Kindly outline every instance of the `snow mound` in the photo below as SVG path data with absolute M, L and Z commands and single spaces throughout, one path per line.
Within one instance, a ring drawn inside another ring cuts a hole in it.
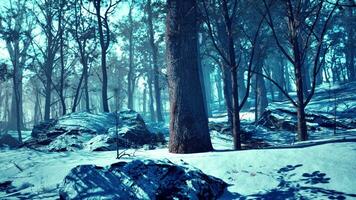
M 166 159 L 164 160 L 134 160 L 130 162 L 121 162 L 115 163 L 108 167 L 100 167 L 93 165 L 81 165 L 72 169 L 68 175 L 64 179 L 62 187 L 59 192 L 61 199 L 153 199 L 217 199 L 224 191 L 227 186 L 225 182 L 217 178 L 205 174 L 199 169 L 191 167 L 185 163 L 182 165 L 176 165 Z

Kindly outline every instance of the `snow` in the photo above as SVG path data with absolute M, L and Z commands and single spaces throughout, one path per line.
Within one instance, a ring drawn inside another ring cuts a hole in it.
M 302 195 L 309 198 L 317 197 L 323 199 L 333 196 L 340 196 L 348 197 L 356 192 L 356 153 L 356 142 L 331 143 L 303 148 L 273 149 L 237 151 L 225 150 L 231 144 L 213 137 L 214 148 L 222 148 L 214 152 L 194 154 L 170 154 L 167 149 L 159 149 L 146 151 L 142 149 L 136 151 L 135 156 L 123 158 L 128 161 L 135 158 L 148 159 L 168 159 L 175 163 L 185 162 L 200 169 L 205 173 L 222 179 L 231 185 L 221 199 L 226 199 L 247 197 L 247 199 L 262 195 L 270 195 L 271 191 L 281 194 L 285 191 L 289 191 L 289 195 Z M 18 150 L 0 150 L 0 181 L 13 180 L 14 187 L 19 187 L 26 183 L 27 188 L 21 190 L 21 194 L 30 193 L 34 198 L 58 199 L 58 186 L 71 169 L 78 165 L 89 164 L 104 166 L 117 162 L 115 151 L 101 152 L 90 152 L 86 151 L 45 153 L 23 148 Z M 0 192 L 0 199 L 4 199 L 7 194 Z M 134 149 L 127 152 L 132 154 Z M 280 183 L 289 183 L 284 185 Z
M 165 146 L 155 150 L 137 149 L 129 149 L 125 153 L 132 155 L 121 158 L 124 162 L 136 159 L 167 159 L 177 164 L 184 162 L 203 171 L 205 173 L 220 178 L 229 184 L 228 189 L 220 199 L 346 199 L 356 199 L 356 129 L 342 130 L 335 131 L 324 129 L 309 132 L 311 141 L 303 142 L 295 142 L 296 134 L 286 131 L 269 131 L 262 127 L 252 125 L 254 118 L 254 112 L 241 112 L 240 116 L 244 127 L 253 132 L 253 137 L 262 139 L 273 146 L 265 149 L 232 151 L 232 139 L 229 135 L 211 131 L 212 144 L 217 151 L 195 154 L 171 154 Z M 16 188 L 10 193 L 6 193 L 0 189 L 0 199 L 14 199 L 18 198 L 29 199 L 58 199 L 59 188 L 65 176 L 77 165 L 90 165 L 107 166 L 118 161 L 116 157 L 116 151 L 109 151 L 91 152 L 86 149 L 69 152 L 43 152 L 25 148 L 14 150 L 0 149 L 0 184 L 6 181 L 13 181 L 12 185 Z M 307 112 L 321 114 L 332 118 L 336 107 L 337 120 L 343 120 L 354 121 L 356 102 L 355 86 L 346 84 L 332 87 L 325 85 L 320 87 L 307 108 Z M 103 115 L 96 117 L 93 128 L 99 131 L 106 130 L 114 125 L 115 121 L 105 121 L 108 117 Z M 148 129 L 154 132 L 168 133 L 168 124 L 148 123 Z M 227 123 L 227 114 L 214 112 L 214 116 L 208 120 L 214 123 Z M 82 116 L 72 117 L 63 122 L 70 125 L 78 125 L 86 128 L 87 123 L 78 119 Z M 296 110 L 289 102 L 276 102 L 270 105 L 272 107 Z M 102 141 L 102 136 L 92 138 L 91 142 L 96 144 Z M 23 132 L 24 138 L 28 138 L 31 132 Z M 10 132 L 12 136 L 17 136 L 17 132 Z

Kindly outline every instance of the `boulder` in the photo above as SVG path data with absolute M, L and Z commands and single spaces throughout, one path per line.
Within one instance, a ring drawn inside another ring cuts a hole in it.
M 69 199 L 73 200 L 80 199 L 217 199 L 224 191 L 227 186 L 225 182 L 220 179 L 205 174 L 201 171 L 186 164 L 180 165 L 174 164 L 168 160 L 134 160 L 130 162 L 119 162 L 107 167 L 100 167 L 92 165 L 81 165 L 73 168 L 65 178 L 59 191 L 60 199 Z
M 79 149 L 85 149 L 93 151 L 98 151 L 115 150 L 117 146 L 125 148 L 142 146 L 146 144 L 156 144 L 160 139 L 157 135 L 152 133 L 148 130 L 144 121 L 140 115 L 137 112 L 130 110 L 118 112 L 117 114 L 113 113 L 105 113 L 93 114 L 84 112 L 78 113 L 73 113 L 62 117 L 57 120 L 51 120 L 35 126 L 32 132 L 33 139 L 27 142 L 27 145 L 35 148 L 43 148 L 49 151 L 71 151 Z
M 21 144 L 18 140 L 9 134 L 5 133 L 5 134 L 0 135 L 0 148 L 2 147 L 15 148 L 19 147 Z
M 258 124 L 266 127 L 273 130 L 282 130 L 293 131 L 293 132 L 297 130 L 297 114 L 295 111 L 291 111 L 286 109 L 282 109 L 278 108 L 279 109 L 269 109 L 264 112 L 258 122 Z M 335 120 L 327 116 L 320 114 L 306 113 L 306 118 L 308 129 L 312 131 L 319 130 L 319 127 L 329 128 L 333 128 L 335 127 L 343 129 L 351 129 L 356 128 L 353 123 L 346 124 L 339 120 Z
M 240 133 L 241 133 L 240 137 L 243 149 L 254 149 L 268 147 L 271 145 L 268 142 L 263 140 L 263 139 L 255 137 L 254 132 L 255 134 L 256 127 L 253 125 L 245 123 L 241 124 L 241 129 Z M 215 131 L 220 134 L 230 137 L 232 141 L 232 134 L 230 126 L 228 122 L 215 122 L 211 121 L 213 122 L 209 122 L 209 130 L 211 131 Z

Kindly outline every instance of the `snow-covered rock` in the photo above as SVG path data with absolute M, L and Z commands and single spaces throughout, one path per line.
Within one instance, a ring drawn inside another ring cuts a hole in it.
M 5 133 L 5 134 L 0 135 L 0 148 L 4 147 L 11 148 L 15 148 L 20 146 L 21 144 L 18 140 L 9 134 Z
M 305 109 L 307 125 L 310 131 L 318 131 L 326 129 L 334 129 L 335 127 L 339 130 L 356 129 L 356 123 L 355 113 L 356 109 L 356 82 L 352 82 L 350 83 L 332 86 L 325 85 L 319 86 L 310 102 Z M 287 101 L 275 102 L 270 103 L 266 110 L 259 120 L 258 124 L 273 130 L 297 131 L 297 117 L 296 108 L 292 105 L 290 101 L 286 100 Z M 295 93 L 290 95 L 294 98 Z
M 294 111 L 278 108 L 270 108 L 264 112 L 258 122 L 258 124 L 264 126 L 273 130 L 278 130 L 297 131 L 297 113 Z M 338 120 L 335 121 L 333 118 L 329 118 L 322 114 L 306 113 L 306 118 L 308 129 L 314 131 L 319 129 L 319 127 L 332 128 L 336 127 L 343 129 L 351 129 L 356 128 L 355 124 L 351 123 L 347 124 L 342 122 Z
M 143 119 L 137 112 L 131 110 L 127 110 L 116 113 L 105 113 L 93 114 L 84 112 L 78 113 L 73 113 L 62 117 L 57 120 L 51 120 L 35 126 L 32 132 L 33 139 L 27 142 L 27 146 L 43 148 L 50 151 L 71 151 L 79 149 L 85 149 L 94 151 L 115 150 L 117 146 L 126 148 L 133 147 L 142 146 L 146 144 L 152 145 L 157 143 L 159 138 L 148 130 Z
M 65 178 L 59 193 L 61 199 L 154 199 L 217 199 L 224 191 L 227 186 L 225 182 L 220 179 L 204 174 L 201 170 L 192 167 L 186 164 L 180 165 L 174 164 L 168 160 L 134 160 L 130 162 L 121 162 L 115 163 L 108 167 L 100 167 L 93 165 L 81 165 L 73 168 Z

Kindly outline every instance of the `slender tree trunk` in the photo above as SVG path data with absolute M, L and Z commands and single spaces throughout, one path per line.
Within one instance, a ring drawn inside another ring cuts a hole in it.
M 149 98 L 149 102 L 150 118 L 153 123 L 156 120 L 154 106 L 154 100 L 153 96 L 152 79 L 153 73 L 151 70 L 149 73 L 148 82 Z
M 62 112 L 61 110 L 62 115 L 65 115 L 66 113 L 66 106 L 64 94 L 65 75 L 64 53 L 64 41 L 63 34 L 64 36 L 63 18 L 63 3 L 61 0 L 60 5 L 61 3 L 61 7 L 59 11 L 59 17 L 58 24 L 59 22 L 60 40 L 60 62 L 61 70 L 60 81 L 59 96 L 61 104 Z
M 168 74 L 170 101 L 170 134 L 169 151 L 173 153 L 192 153 L 209 151 L 213 150 L 210 138 L 208 126 L 208 121 L 204 105 L 202 104 L 203 100 L 203 93 L 199 78 L 198 53 L 197 4 L 196 0 L 167 0 L 168 9 L 166 26 L 167 62 L 168 66 L 167 70 Z
M 229 66 L 223 65 L 222 67 L 223 73 L 223 77 L 222 75 L 223 81 L 223 91 L 225 102 L 227 112 L 228 116 L 228 122 L 232 125 L 232 104 L 232 88 L 231 71 L 229 68 Z
M 107 67 L 106 56 L 107 52 L 106 52 L 108 47 L 109 41 L 105 41 L 104 37 L 103 23 L 101 13 L 101 7 L 100 2 L 102 1 L 98 0 L 100 1 L 95 1 L 93 2 L 96 10 L 96 14 L 98 26 L 100 44 L 101 48 L 101 60 L 102 80 L 102 101 L 103 111 L 105 112 L 109 112 L 108 97 L 108 86 Z M 109 34 L 108 29 L 106 34 Z
M 145 117 L 147 113 L 147 85 L 145 85 L 144 88 L 143 92 L 142 96 L 143 94 L 142 101 L 142 111 Z
M 130 25 L 129 32 L 129 69 L 127 79 L 128 77 L 128 109 L 133 109 L 133 102 L 134 80 L 133 82 L 134 76 L 133 72 L 134 73 L 133 69 L 134 65 L 133 60 L 134 53 L 133 46 L 133 29 L 132 24 L 133 26 L 132 11 L 132 7 L 130 7 L 129 14 L 129 21 Z
M 299 43 L 295 25 L 297 24 L 294 20 L 293 15 L 291 13 L 293 12 L 290 8 L 289 13 L 289 18 L 290 38 L 292 46 L 292 50 L 294 59 L 294 71 L 296 80 L 297 104 L 298 129 L 298 138 L 301 142 L 302 141 L 308 140 L 307 128 L 305 116 L 304 96 L 304 92 L 305 86 L 303 83 L 303 76 L 306 74 L 303 74 L 303 67 Z M 291 8 L 291 5 L 286 5 Z
M 237 68 L 238 68 L 236 61 L 235 49 L 234 44 L 234 40 L 232 28 L 232 19 L 230 18 L 227 0 L 223 0 L 222 3 L 223 10 L 223 14 L 226 26 L 228 50 L 229 59 L 231 71 L 232 91 L 232 133 L 233 137 L 234 149 L 237 150 L 241 149 L 241 143 L 240 134 L 241 130 L 240 123 L 240 118 L 239 114 L 240 110 L 239 99 L 239 92 Z
M 356 51 L 355 38 L 355 34 L 354 34 L 356 30 L 354 23 L 355 18 L 354 15 L 354 8 L 347 8 L 348 10 L 348 16 L 349 18 L 347 26 L 346 24 L 346 29 L 348 36 L 347 44 L 345 45 L 346 49 L 346 53 L 345 51 L 346 57 L 346 62 L 348 74 L 348 80 L 350 81 L 354 81 L 356 80 L 355 63 Z M 354 2 L 353 0 L 349 0 L 350 5 L 354 4 Z
M 46 81 L 45 90 L 45 103 L 44 116 L 44 120 L 47 121 L 50 119 L 51 108 L 51 104 L 52 82 L 52 70 L 53 70 L 51 61 L 48 60 L 45 65 L 46 65 L 45 68 Z
M 40 98 L 39 94 L 40 95 L 38 90 L 36 87 L 35 91 L 36 89 L 35 94 L 35 100 L 34 115 L 34 125 L 38 124 L 39 123 L 41 119 L 40 118 Z
M 258 120 L 261 116 L 268 104 L 266 87 L 265 86 L 265 82 L 263 76 L 258 74 L 262 74 L 262 66 L 263 64 L 261 56 L 259 56 L 258 58 L 257 56 L 256 71 L 258 72 L 256 75 L 256 90 L 257 98 L 256 96 L 257 101 L 256 103 L 257 105 L 255 109 L 256 109 L 256 120 Z
M 152 52 L 153 69 L 154 73 L 153 72 L 154 78 L 154 86 L 156 109 L 157 121 L 159 122 L 163 122 L 164 120 L 162 113 L 161 89 L 159 80 L 160 74 L 160 70 L 158 64 L 158 49 L 156 43 L 155 45 L 155 40 L 154 36 L 155 34 L 153 26 L 153 18 L 151 0 L 148 0 L 147 3 L 148 23 L 149 34 L 150 40 L 150 44 Z
M 19 79 L 22 79 L 22 74 L 23 73 L 19 72 L 20 68 L 18 65 L 19 64 L 17 59 L 19 55 L 16 54 L 19 52 L 18 46 L 17 44 L 14 50 L 15 50 L 15 55 L 14 55 L 16 59 L 13 64 L 14 66 L 14 70 L 12 78 L 13 79 L 14 93 L 16 105 L 15 106 L 16 125 L 16 129 L 18 133 L 18 139 L 21 144 L 22 142 L 22 136 L 21 127 L 22 119 L 20 111 L 22 103 L 22 101 L 20 101 L 20 95 L 19 84 L 22 84 L 22 81 L 19 81 Z
M 223 89 L 222 88 L 222 84 L 221 84 L 222 82 L 220 77 L 218 77 L 222 75 L 216 75 L 215 77 L 216 87 L 218 99 L 219 110 L 223 109 L 222 108 L 222 106 L 221 102 L 223 98 L 223 92 L 222 94 Z
M 19 121 L 20 130 L 24 127 L 23 122 L 23 107 L 22 88 L 22 80 L 23 78 L 22 73 L 20 68 L 19 70 L 19 66 L 15 66 L 17 67 L 14 67 L 13 88 L 12 98 L 11 105 L 11 114 L 9 118 L 8 128 L 12 130 L 17 130 L 18 122 Z
M 212 90 L 210 76 L 210 66 L 208 65 L 204 65 L 206 66 L 202 66 L 202 74 L 204 82 L 205 90 L 206 108 L 208 117 L 210 117 L 212 116 L 211 105 L 212 97 L 212 93 L 211 95 Z

